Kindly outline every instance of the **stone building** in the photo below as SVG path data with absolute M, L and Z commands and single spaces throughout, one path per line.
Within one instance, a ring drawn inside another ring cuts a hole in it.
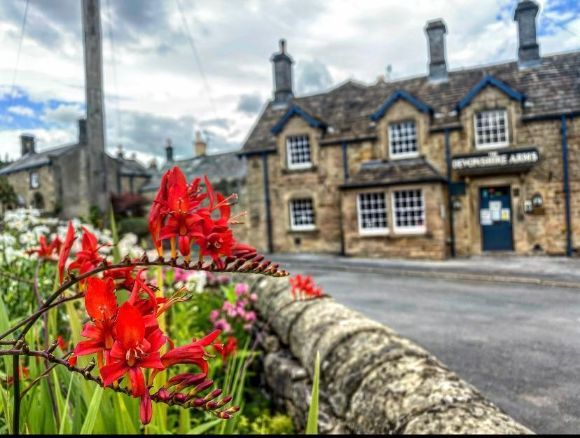
M 0 176 L 5 176 L 16 191 L 21 205 L 35 207 L 68 218 L 86 215 L 92 205 L 90 194 L 92 189 L 89 179 L 90 146 L 87 141 L 86 124 L 84 120 L 80 120 L 78 141 L 74 144 L 66 145 L 37 152 L 34 137 L 26 134 L 21 136 L 21 157 L 8 165 L 0 169 Z M 126 159 L 122 156 L 114 157 L 104 153 L 107 194 L 118 194 L 138 191 L 150 178 L 149 171 L 135 159 Z
M 425 258 L 439 259 L 492 252 L 571 254 L 580 244 L 580 52 L 541 56 L 536 36 L 537 3 L 527 0 L 519 2 L 514 12 L 519 38 L 518 58 L 514 62 L 448 71 L 445 47 L 446 26 L 442 20 L 429 21 L 425 28 L 429 50 L 428 75 L 396 81 L 379 80 L 371 86 L 349 81 L 323 93 L 301 97 L 294 96 L 292 84 L 292 61 L 282 40 L 279 52 L 273 56 L 274 98 L 266 106 L 243 146 L 242 155 L 248 158 L 247 190 L 250 230 L 249 243 L 269 252 L 319 252 L 361 256 Z

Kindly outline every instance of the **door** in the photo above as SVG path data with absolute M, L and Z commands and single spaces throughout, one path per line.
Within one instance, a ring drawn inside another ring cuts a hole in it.
M 483 251 L 508 251 L 513 250 L 512 217 L 510 186 L 504 187 L 489 187 L 480 189 L 480 221 L 482 233 L 482 247 Z

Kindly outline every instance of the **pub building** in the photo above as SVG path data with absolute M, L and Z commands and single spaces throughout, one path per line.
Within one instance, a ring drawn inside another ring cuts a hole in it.
M 573 255 L 580 243 L 580 51 L 541 56 L 536 36 L 537 3 L 527 0 L 518 2 L 513 15 L 518 29 L 518 58 L 514 62 L 448 71 L 445 53 L 446 26 L 441 19 L 428 22 L 425 28 L 429 53 L 428 75 L 390 82 L 381 78 L 371 86 L 350 80 L 322 94 L 294 97 L 292 82 L 292 61 L 282 40 L 279 52 L 273 55 L 274 96 L 261 113 L 239 154 L 247 160 L 247 206 L 250 243 L 267 252 L 317 252 L 369 257 L 441 258 L 496 253 Z

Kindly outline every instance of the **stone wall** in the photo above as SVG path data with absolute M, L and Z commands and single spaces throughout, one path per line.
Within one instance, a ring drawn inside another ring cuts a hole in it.
M 299 431 L 304 429 L 311 391 L 311 381 L 316 353 L 320 353 L 321 371 L 319 433 L 393 434 L 453 433 L 472 434 L 513 434 L 532 433 L 529 429 L 513 420 L 488 401 L 473 387 L 462 380 L 427 351 L 388 328 L 335 302 L 329 297 L 306 301 L 292 301 L 288 280 L 255 277 L 250 281 L 252 290 L 258 294 L 257 309 L 260 315 L 261 329 L 259 339 L 265 353 L 263 362 L 265 378 L 279 407 L 292 416 Z M 239 280 L 248 281 L 246 276 Z

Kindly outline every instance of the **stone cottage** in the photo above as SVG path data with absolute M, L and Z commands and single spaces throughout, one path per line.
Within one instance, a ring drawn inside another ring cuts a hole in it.
M 89 166 L 90 156 L 89 151 L 92 146 L 87 140 L 86 122 L 83 118 L 79 123 L 79 133 L 77 142 L 37 152 L 34 137 L 26 134 L 21 135 L 21 157 L 8 165 L 0 168 L 0 176 L 5 176 L 14 188 L 21 205 L 35 207 L 65 218 L 87 215 L 92 204 L 90 194 L 93 189 L 89 180 Z M 106 179 L 107 194 L 136 193 L 151 177 L 147 168 L 134 159 L 127 159 L 122 156 L 113 157 L 101 151 L 103 156 Z
M 580 245 L 580 51 L 541 56 L 536 34 L 537 3 L 530 0 L 519 1 L 514 13 L 519 39 L 518 59 L 514 62 L 448 71 L 445 47 L 446 26 L 442 20 L 429 21 L 425 28 L 429 50 L 428 75 L 396 81 L 380 80 L 371 85 L 348 81 L 324 93 L 302 97 L 293 96 L 292 61 L 282 40 L 279 52 L 273 55 L 274 94 L 247 138 L 241 153 L 248 161 L 247 188 L 250 234 L 248 242 L 267 252 L 318 252 L 360 256 L 444 259 L 450 256 L 501 252 L 563 254 L 571 255 Z

